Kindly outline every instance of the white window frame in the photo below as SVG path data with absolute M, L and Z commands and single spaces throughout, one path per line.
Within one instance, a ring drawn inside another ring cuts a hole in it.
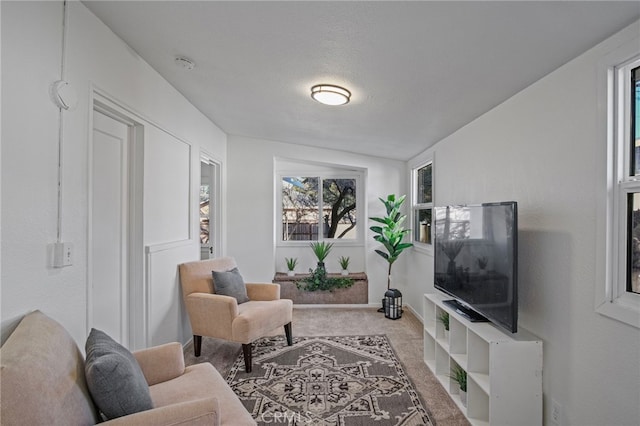
M 604 57 L 600 62 L 598 75 L 600 91 L 599 96 L 599 105 L 604 124 L 604 136 L 607 142 L 606 185 L 606 205 L 604 214 L 599 213 L 599 223 L 604 222 L 606 231 L 604 249 L 601 243 L 599 253 L 605 252 L 605 265 L 603 273 L 598 273 L 596 283 L 596 312 L 640 329 L 640 295 L 627 291 L 627 224 L 628 195 L 632 193 L 640 193 L 640 176 L 630 176 L 630 147 L 631 101 L 630 71 L 640 65 L 640 38 L 636 37 Z
M 433 225 L 431 232 L 431 244 L 423 243 L 415 240 L 415 221 L 418 210 L 431 209 L 432 213 L 432 224 L 434 219 L 435 193 L 435 160 L 433 151 L 426 151 L 412 160 L 409 165 L 410 169 L 410 182 L 411 194 L 410 198 L 411 204 L 410 223 L 406 226 L 411 228 L 411 240 L 414 250 L 428 254 L 433 256 Z M 418 203 L 417 190 L 418 192 L 417 177 L 418 170 L 430 164 L 431 164 L 432 176 L 432 201 L 429 203 Z
M 327 179 L 355 179 L 356 183 L 356 239 L 323 238 L 321 235 L 318 239 L 312 241 L 325 241 L 333 243 L 336 246 L 363 246 L 366 232 L 366 224 L 364 211 L 366 202 L 364 198 L 364 173 L 356 171 L 348 170 L 343 171 L 337 167 L 324 166 L 321 171 L 313 168 L 314 167 L 280 171 L 276 175 L 277 179 L 276 184 L 276 200 L 277 204 L 276 219 L 277 245 L 287 247 L 307 247 L 312 240 L 283 240 L 282 236 L 283 232 L 282 215 L 282 182 L 284 177 L 315 177 L 319 178 L 318 186 L 319 196 L 319 208 L 322 209 L 322 182 Z M 321 217 L 320 215 L 320 221 L 319 226 L 322 226 Z

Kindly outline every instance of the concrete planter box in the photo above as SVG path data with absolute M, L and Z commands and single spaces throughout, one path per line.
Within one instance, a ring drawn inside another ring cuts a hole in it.
M 296 287 L 296 281 L 309 276 L 309 274 L 297 274 L 294 276 L 289 276 L 285 273 L 276 273 L 273 282 L 281 285 L 281 299 L 292 299 L 295 304 L 368 304 L 368 280 L 366 274 L 362 273 L 351 273 L 347 276 L 355 280 L 353 286 L 346 288 L 342 288 L 331 291 L 315 291 L 311 292 L 300 290 Z M 327 276 L 336 277 L 345 277 L 339 273 L 331 273 Z

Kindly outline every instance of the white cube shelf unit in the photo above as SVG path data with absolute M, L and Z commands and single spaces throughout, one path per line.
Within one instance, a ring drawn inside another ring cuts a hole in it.
M 424 361 L 453 399 L 472 425 L 513 426 L 542 425 L 542 365 L 543 353 L 542 340 L 522 329 L 514 334 L 502 331 L 490 323 L 472 323 L 457 313 L 442 301 L 452 298 L 440 293 L 424 294 Z M 456 366 L 461 366 L 467 373 L 467 406 L 462 405 L 458 384 L 450 377 L 451 369 Z M 438 318 L 443 311 L 449 313 L 449 333 L 445 336 L 445 328 Z

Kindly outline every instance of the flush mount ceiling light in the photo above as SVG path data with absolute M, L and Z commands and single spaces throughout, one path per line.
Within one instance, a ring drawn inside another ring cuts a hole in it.
M 195 63 L 191 60 L 185 57 L 180 57 L 180 56 L 175 58 L 175 62 L 177 66 L 184 69 L 189 71 L 194 69 L 195 65 Z
M 321 85 L 316 85 L 311 88 L 311 97 L 315 100 L 321 103 L 334 106 L 339 105 L 343 105 L 349 102 L 351 94 L 347 89 L 338 86 L 325 84 L 319 84 Z

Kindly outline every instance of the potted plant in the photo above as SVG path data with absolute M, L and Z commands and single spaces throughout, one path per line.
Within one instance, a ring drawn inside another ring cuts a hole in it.
M 350 261 L 350 259 L 349 257 L 341 256 L 338 261 L 342 269 L 341 274 L 344 275 L 348 275 L 349 273 L 348 269 Z
M 387 289 L 389 291 L 391 284 L 391 272 L 393 263 L 397 260 L 400 254 L 406 249 L 414 245 L 411 243 L 404 243 L 403 239 L 410 231 L 410 229 L 405 229 L 403 225 L 407 215 L 403 215 L 400 210 L 401 206 L 407 195 L 403 195 L 397 198 L 394 194 L 389 194 L 386 199 L 379 198 L 384 205 L 386 210 L 386 217 L 369 217 L 373 221 L 381 224 L 381 226 L 376 225 L 369 228 L 375 233 L 374 239 L 378 242 L 382 243 L 387 252 L 377 249 L 374 251 L 388 262 Z M 384 312 L 385 299 L 382 299 L 383 308 L 378 311 Z
M 295 274 L 294 270 L 297 265 L 297 258 L 286 258 L 285 256 L 285 261 L 288 269 L 287 274 L 289 276 L 294 276 Z
M 438 320 L 443 324 L 444 330 L 444 334 L 445 338 L 448 338 L 449 326 L 449 320 L 450 318 L 448 312 L 445 311 L 441 311 L 438 316 Z
M 349 278 L 329 277 L 327 274 L 324 261 L 333 247 L 333 243 L 321 242 L 313 242 L 310 245 L 318 260 L 317 267 L 309 270 L 310 275 L 296 282 L 296 287 L 302 290 L 311 291 L 326 290 L 331 291 L 338 288 L 346 288 L 350 287 L 354 284 L 354 280 Z
M 318 263 L 318 268 L 325 269 L 324 261 L 330 252 L 333 246 L 333 243 L 329 243 L 322 241 L 324 242 L 312 242 L 310 245 L 317 259 Z
M 467 372 L 460 366 L 457 365 L 451 369 L 451 374 L 449 377 L 453 379 L 459 386 L 459 393 L 462 404 L 466 407 L 467 401 L 466 395 L 467 387 Z

